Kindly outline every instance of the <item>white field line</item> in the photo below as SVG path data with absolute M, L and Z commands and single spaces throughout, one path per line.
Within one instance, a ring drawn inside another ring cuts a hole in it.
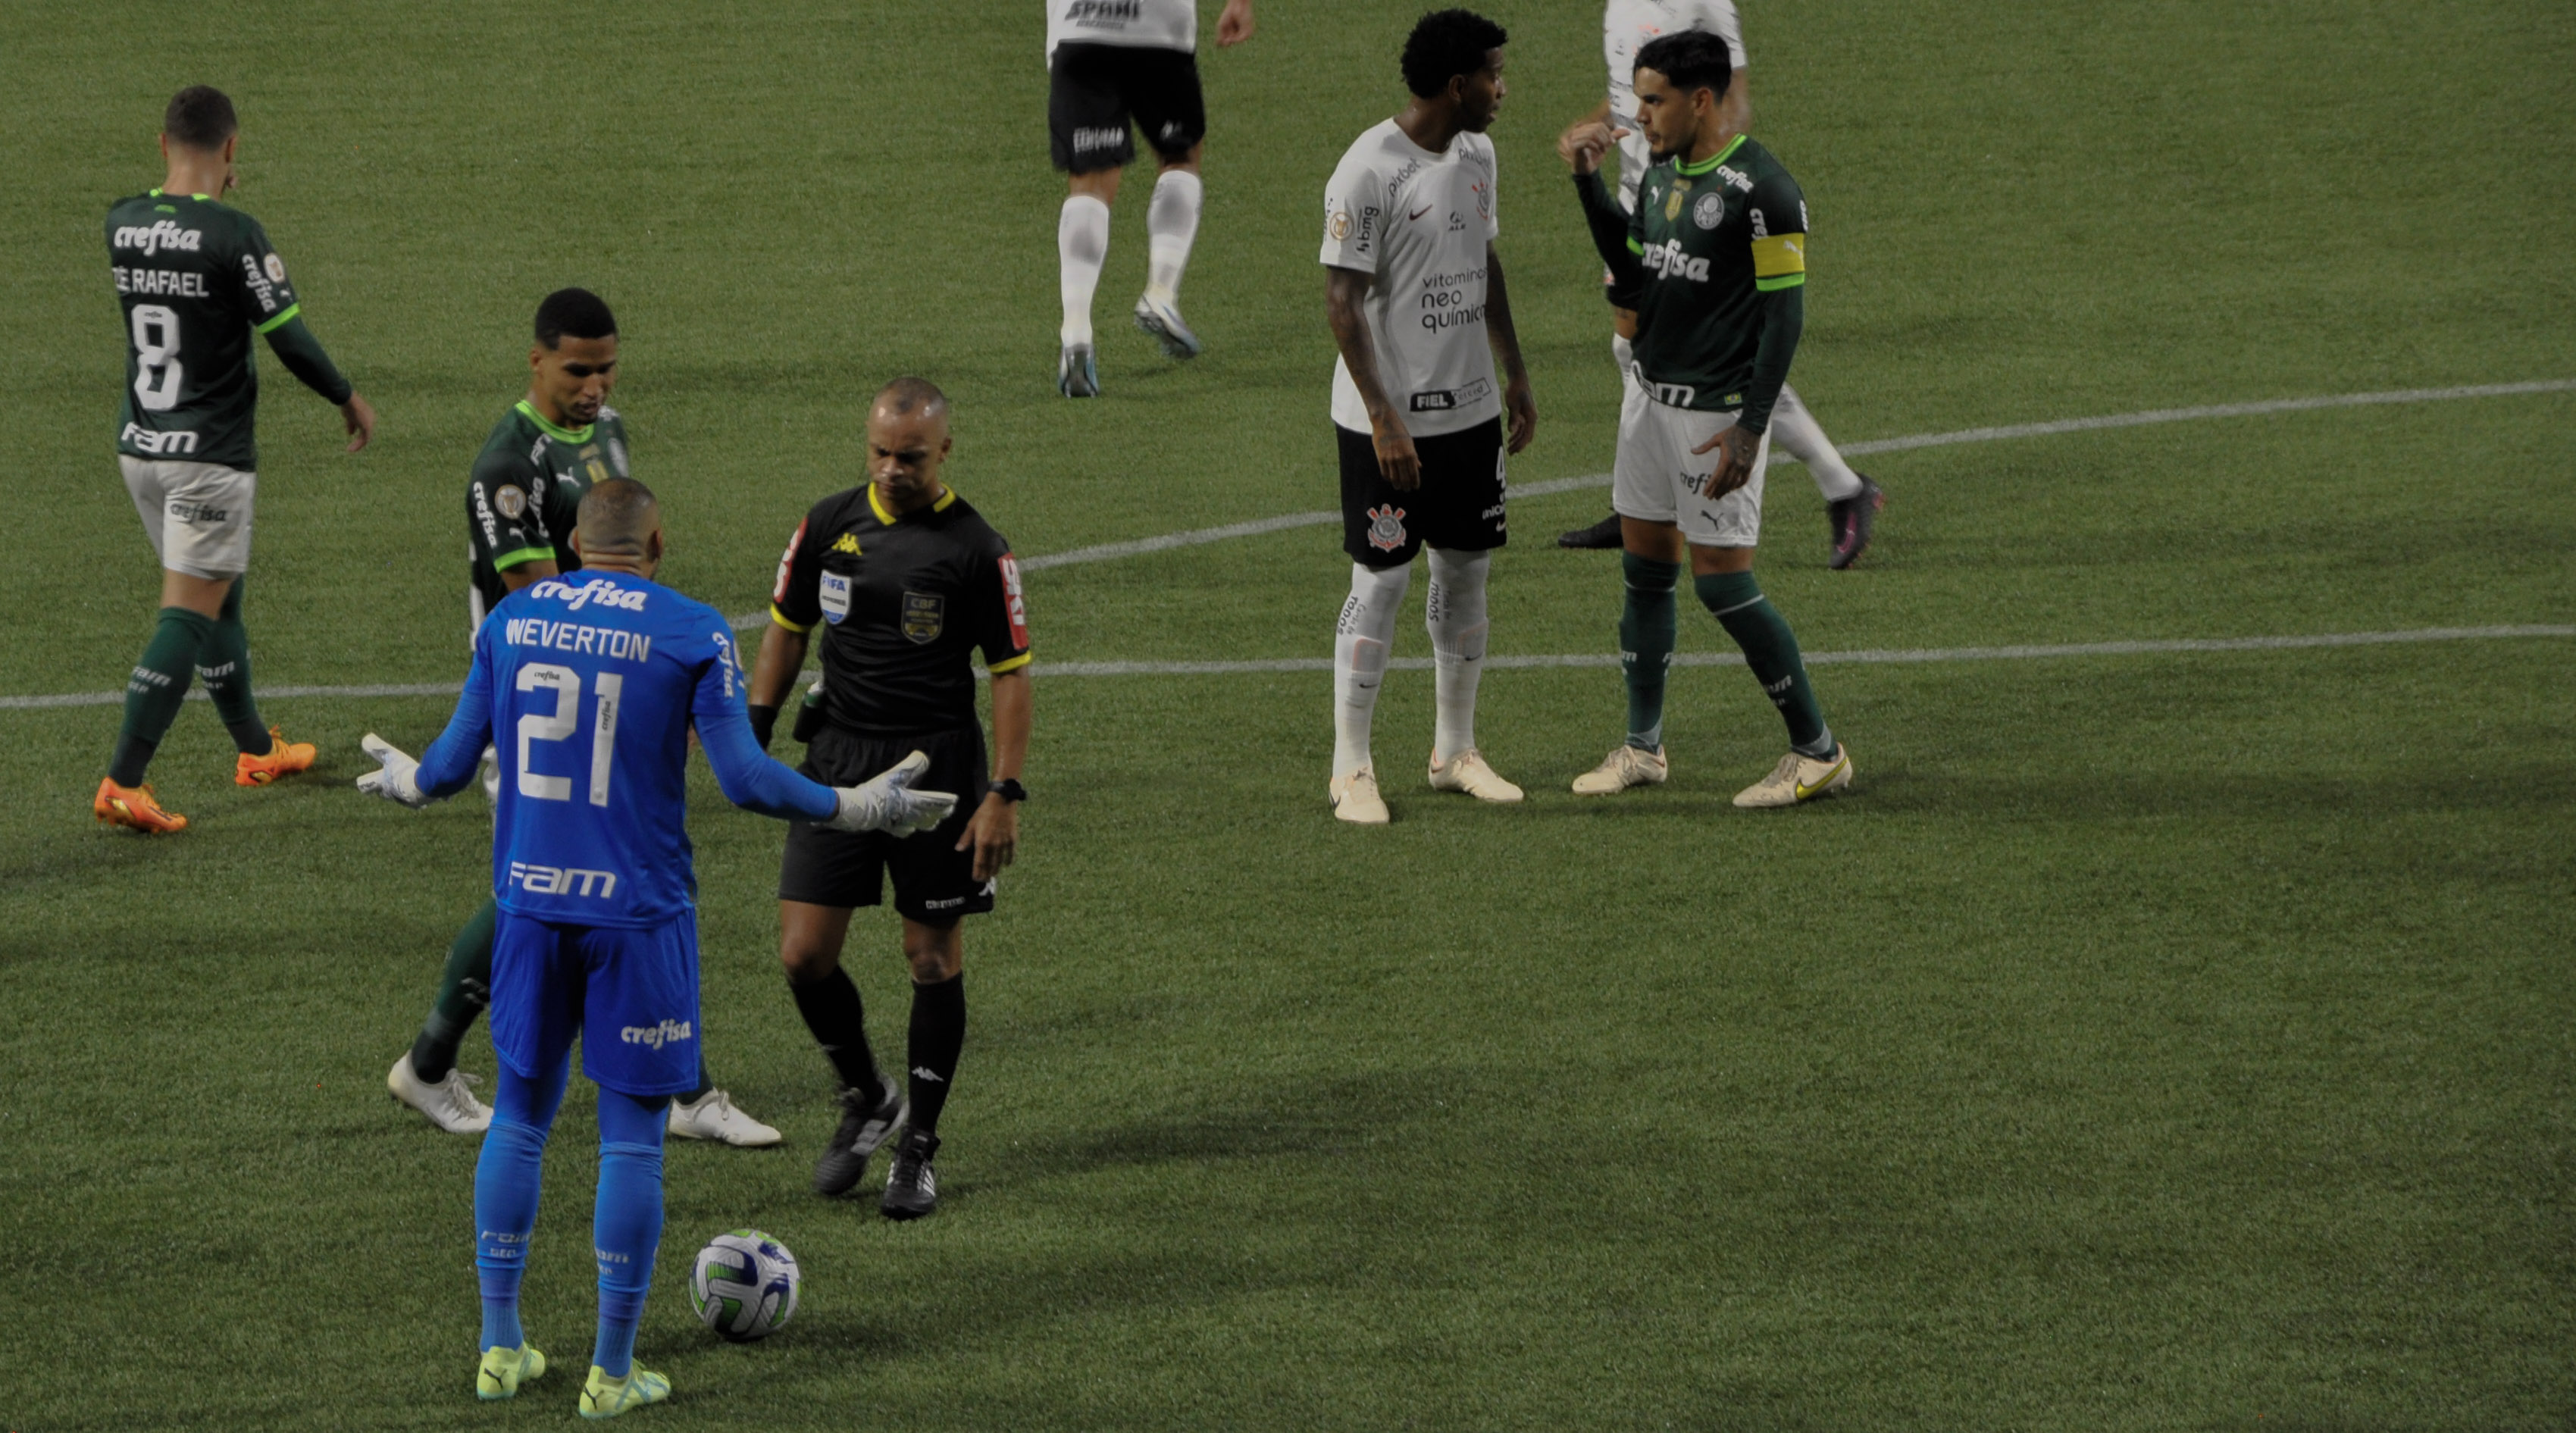
M 2167 409 L 1895 437 L 1840 445 L 1842 453 L 1861 456 L 1934 447 L 2189 421 L 2257 416 L 2319 409 L 2416 403 L 2576 391 L 2576 380 L 2548 380 L 2511 383 L 2346 394 Z M 1339 511 L 1311 511 L 1075 549 L 1023 559 L 1020 565 L 1027 571 L 1114 560 L 1302 527 L 1328 525 L 1342 521 Z M 1526 498 L 1609 485 L 1609 474 L 1595 474 L 1510 486 L 1510 497 Z M 755 613 L 739 622 L 753 625 L 766 616 Z
M 1921 649 L 1870 649 L 1804 654 L 1808 664 L 1914 664 L 2326 648 L 2451 641 L 2576 637 L 2576 624 L 2519 624 L 2369 632 L 2228 638 L 2148 640 Z M 1036 664 L 1032 675 L 1051 677 L 1176 676 L 1327 672 L 1330 659 L 1316 657 L 1225 661 L 1119 661 Z M 433 684 L 274 687 L 260 690 L 261 698 L 322 697 L 454 696 L 463 689 L 459 683 Z M 1488 656 L 1488 669 L 1614 668 L 1619 660 L 1615 653 Z M 124 701 L 122 692 L 0 698 L 0 710 L 112 705 Z M 1735 652 L 1676 653 L 1675 666 L 1737 666 L 1744 660 Z M 1389 664 L 1397 670 L 1430 670 L 1430 658 L 1402 658 Z M 207 700 L 202 690 L 191 690 L 187 700 Z

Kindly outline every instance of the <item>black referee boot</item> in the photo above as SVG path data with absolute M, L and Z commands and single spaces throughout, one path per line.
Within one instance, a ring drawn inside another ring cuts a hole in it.
M 820 1195 L 841 1196 L 856 1186 L 864 1175 L 872 1153 L 907 1117 L 909 1105 L 899 1081 L 880 1072 L 880 1087 L 875 1093 L 855 1088 L 845 1088 L 839 1096 L 844 1112 L 829 1146 L 814 1170 L 813 1187 Z
M 897 1148 L 881 1204 L 881 1211 L 888 1219 L 909 1220 L 934 1214 L 937 1206 L 937 1183 L 932 1161 L 940 1145 L 939 1137 L 927 1131 L 907 1130 Z

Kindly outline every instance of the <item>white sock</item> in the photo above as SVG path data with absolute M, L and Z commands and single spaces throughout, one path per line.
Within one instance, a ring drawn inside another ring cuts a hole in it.
M 1091 304 L 1105 260 L 1110 221 L 1109 205 L 1088 195 L 1068 195 L 1061 209 L 1059 226 L 1060 288 L 1063 312 L 1060 340 L 1067 346 L 1092 344 Z
M 1351 589 L 1338 621 L 1334 668 L 1336 740 L 1332 775 L 1337 778 L 1372 765 L 1370 747 L 1374 710 L 1387 665 L 1398 610 L 1409 585 L 1410 565 L 1376 571 L 1354 562 Z
M 1488 635 L 1486 579 L 1491 553 L 1429 549 L 1430 584 L 1426 595 L 1426 625 L 1434 647 L 1436 674 L 1436 715 L 1434 760 L 1442 764 L 1475 747 L 1474 709 Z
M 1769 430 L 1775 447 L 1807 465 L 1826 501 L 1833 502 L 1853 497 L 1863 491 L 1860 477 L 1845 461 L 1794 391 L 1784 386 L 1776 404 Z
M 1175 301 L 1202 212 L 1203 185 L 1199 175 L 1184 169 L 1165 170 L 1157 181 L 1148 210 L 1149 256 L 1148 295 L 1169 302 Z

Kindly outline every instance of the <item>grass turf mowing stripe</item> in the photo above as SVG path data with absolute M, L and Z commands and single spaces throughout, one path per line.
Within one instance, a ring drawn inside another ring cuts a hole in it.
M 1871 649 L 1803 654 L 1807 664 L 1905 664 L 2370 646 L 2404 643 L 2576 636 L 2576 624 L 2515 624 L 2494 626 L 2351 633 L 1916 649 Z M 1032 674 L 1053 677 L 1212 675 L 1329 671 L 1332 663 L 1324 657 L 1221 661 L 1102 661 L 1032 665 Z M 285 686 L 260 690 L 262 700 L 304 697 L 456 696 L 462 683 L 334 686 Z M 1616 667 L 1616 653 L 1488 655 L 1484 665 L 1490 669 L 1591 668 Z M 108 705 L 123 702 L 124 693 L 0 697 L 0 709 L 38 709 Z M 1729 666 L 1743 663 L 1739 653 L 1676 653 L 1675 666 Z M 1430 670 L 1435 664 L 1431 658 L 1401 658 L 1389 663 L 1396 670 Z M 203 690 L 191 690 L 186 700 L 209 700 Z

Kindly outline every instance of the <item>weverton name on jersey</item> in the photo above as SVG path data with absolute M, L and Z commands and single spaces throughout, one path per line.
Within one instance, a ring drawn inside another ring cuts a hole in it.
M 513 646 L 559 650 L 578 655 L 595 655 L 641 663 L 648 659 L 652 639 L 645 634 L 540 618 L 513 618 L 505 622 L 504 639 Z

